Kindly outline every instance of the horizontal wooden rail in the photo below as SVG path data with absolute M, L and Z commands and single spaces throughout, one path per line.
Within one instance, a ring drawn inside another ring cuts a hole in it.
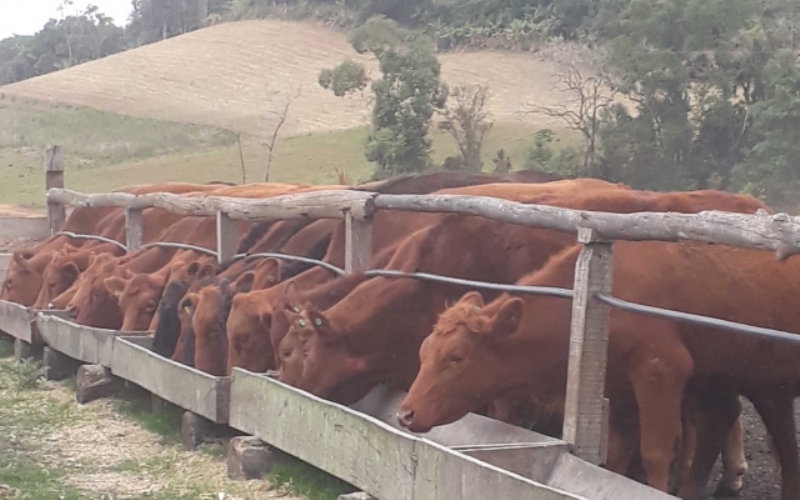
M 216 216 L 217 212 L 222 212 L 232 219 L 253 221 L 276 220 L 315 219 L 323 218 L 344 219 L 346 212 L 350 212 L 354 218 L 360 220 L 372 214 L 371 201 L 375 197 L 375 193 L 345 190 L 326 190 L 277 196 L 261 199 L 255 199 L 213 196 L 187 196 L 168 193 L 155 193 L 140 195 L 120 193 L 87 194 L 64 189 L 55 188 L 47 190 L 47 203 L 91 208 L 118 207 L 139 210 L 150 208 L 159 208 L 182 215 L 191 216 Z
M 533 205 L 482 196 L 452 195 L 378 195 L 374 193 L 346 190 L 320 191 L 279 196 L 263 199 L 247 199 L 227 197 L 194 197 L 163 193 L 136 195 L 125 193 L 87 194 L 61 189 L 49 189 L 47 195 L 48 202 L 87 207 L 104 207 L 115 206 L 140 210 L 153 207 L 185 215 L 212 216 L 222 212 L 232 219 L 253 221 L 331 218 L 344 219 L 348 211 L 356 221 L 369 218 L 376 209 L 384 209 L 419 212 L 456 213 L 486 217 L 503 222 L 576 233 L 580 227 L 591 229 L 606 239 L 634 241 L 658 240 L 663 241 L 688 240 L 729 245 L 751 249 L 775 251 L 781 261 L 800 252 L 800 220 L 785 213 L 769 214 L 762 212 L 751 215 L 720 211 L 704 211 L 696 214 L 649 212 L 623 214 L 570 209 L 544 205 Z
M 696 214 L 688 214 L 669 212 L 641 212 L 625 214 L 568 209 L 559 207 L 518 203 L 483 196 L 449 195 L 421 196 L 417 195 L 379 195 L 374 200 L 374 208 L 419 212 L 447 212 L 481 216 L 509 223 L 577 233 L 579 227 L 591 229 L 610 240 L 644 241 L 649 240 L 670 241 L 687 240 L 723 244 L 752 249 L 777 251 L 780 260 L 800 252 L 800 220 L 785 213 L 771 214 L 762 211 L 752 215 L 720 211 L 703 211 Z

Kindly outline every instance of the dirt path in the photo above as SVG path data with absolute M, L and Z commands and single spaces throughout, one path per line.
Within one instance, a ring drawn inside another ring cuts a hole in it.
M 193 453 L 187 452 L 174 440 L 144 429 L 130 417 L 121 415 L 118 410 L 119 401 L 99 400 L 81 407 L 74 402 L 74 392 L 64 385 L 36 380 L 38 373 L 34 365 L 16 365 L 11 358 L 0 359 L 0 498 L 100 498 L 111 499 L 134 498 L 181 498 L 225 500 L 257 498 L 279 498 L 287 500 L 298 498 L 279 490 L 271 490 L 268 481 L 233 481 L 228 479 L 221 445 Z

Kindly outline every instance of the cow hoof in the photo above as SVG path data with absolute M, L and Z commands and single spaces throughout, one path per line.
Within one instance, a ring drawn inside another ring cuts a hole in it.
M 739 496 L 740 493 L 743 487 L 743 482 L 741 477 L 739 477 L 731 484 L 724 482 L 720 482 L 714 492 L 713 496 L 716 498 L 731 498 Z

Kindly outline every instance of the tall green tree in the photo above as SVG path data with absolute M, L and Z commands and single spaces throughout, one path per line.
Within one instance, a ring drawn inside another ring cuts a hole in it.
M 382 17 L 374 17 L 350 34 L 350 42 L 358 53 L 370 53 L 378 60 L 381 77 L 371 83 L 374 100 L 372 115 L 372 129 L 367 142 L 365 153 L 368 160 L 377 164 L 376 179 L 406 172 L 416 172 L 426 170 L 430 164 L 430 142 L 428 131 L 434 111 L 443 110 L 449 90 L 440 80 L 440 64 L 431 49 L 431 42 L 421 34 L 403 29 L 395 22 Z M 361 65 L 352 61 L 346 61 L 338 67 L 321 71 L 319 81 L 322 86 L 332 90 L 338 95 L 343 95 L 363 89 L 366 85 L 366 72 Z

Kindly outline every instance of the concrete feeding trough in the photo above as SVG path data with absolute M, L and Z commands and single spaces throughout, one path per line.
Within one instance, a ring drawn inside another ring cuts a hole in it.
M 51 348 L 73 359 L 87 363 L 107 367 L 111 366 L 116 337 L 123 335 L 131 336 L 136 335 L 147 335 L 147 332 L 128 332 L 124 333 L 113 330 L 94 328 L 76 324 L 56 316 L 41 312 L 36 315 L 36 326 L 42 340 Z
M 152 394 L 216 423 L 223 424 L 228 422 L 230 383 L 230 377 L 217 377 L 178 363 L 152 352 L 152 336 L 116 337 L 110 371 L 116 376 L 141 386 Z
M 574 457 L 563 441 L 471 413 L 455 423 L 436 428 L 424 435 L 416 435 L 400 429 L 393 416 L 405 394 L 380 385 L 351 407 L 334 404 L 269 378 L 236 368 L 232 375 L 230 425 L 355 485 L 382 500 L 417 498 L 447 499 L 452 498 L 587 498 L 607 500 L 668 499 L 673 497 Z M 379 461 L 386 465 L 378 476 L 370 465 Z M 472 469 L 473 460 L 484 465 L 485 469 Z
M 40 341 L 35 324 L 35 312 L 30 308 L 11 302 L 0 300 L 0 330 L 14 338 L 29 344 L 38 344 Z

